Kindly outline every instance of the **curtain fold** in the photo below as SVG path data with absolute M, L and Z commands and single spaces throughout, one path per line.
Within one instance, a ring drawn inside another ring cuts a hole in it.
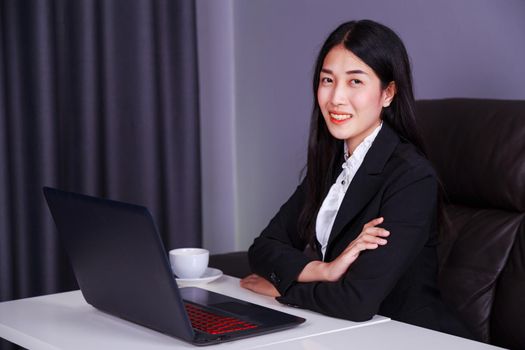
M 167 249 L 185 246 L 201 246 L 200 163 L 195 6 L 192 0 L 55 0 L 0 0 L 0 301 L 56 292 L 77 287 L 42 194 L 42 185 L 144 205 L 152 212 Z

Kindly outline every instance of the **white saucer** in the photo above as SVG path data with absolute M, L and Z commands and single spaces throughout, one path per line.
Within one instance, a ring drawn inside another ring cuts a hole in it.
M 207 268 L 203 275 L 201 277 L 197 278 L 176 278 L 178 285 L 198 284 L 202 284 L 209 283 L 217 279 L 223 275 L 223 273 L 221 270 L 214 268 Z

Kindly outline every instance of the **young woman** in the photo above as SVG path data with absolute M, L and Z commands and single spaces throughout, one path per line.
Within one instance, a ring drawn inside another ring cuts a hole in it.
M 439 187 L 435 173 L 425 155 L 415 121 L 415 111 L 409 59 L 402 41 L 392 30 L 368 19 L 341 24 L 327 39 L 318 55 L 313 82 L 315 100 L 311 123 L 306 177 L 249 249 L 250 265 L 254 273 L 241 281 L 242 286 L 255 292 L 276 297 L 278 301 L 314 310 L 327 315 L 357 321 L 367 320 L 377 313 L 404 322 L 464 336 L 470 335 L 443 306 L 437 286 L 437 258 L 436 254 Z

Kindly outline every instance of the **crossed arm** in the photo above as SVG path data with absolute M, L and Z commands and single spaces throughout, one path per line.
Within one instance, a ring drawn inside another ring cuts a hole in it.
M 378 213 L 379 217 L 365 224 L 360 233 L 335 259 L 329 262 L 323 262 L 306 257 L 302 252 L 306 244 L 297 238 L 296 220 L 289 219 L 298 217 L 304 195 L 300 187 L 272 220 L 261 236 L 256 239 L 250 250 L 250 259 L 252 268 L 256 275 L 251 275 L 241 281 L 241 286 L 259 293 L 275 297 L 281 302 L 300 306 L 332 316 L 358 321 L 368 319 L 378 312 L 379 306 L 419 253 L 428 239 L 431 223 L 435 218 L 437 184 L 434 177 L 414 170 L 409 172 L 399 182 L 383 195 Z
M 330 262 L 323 262 L 318 260 L 314 260 L 308 263 L 303 269 L 297 278 L 297 282 L 335 282 L 341 279 L 351 265 L 358 257 L 361 252 L 365 250 L 372 250 L 387 244 L 387 240 L 382 237 L 388 237 L 390 232 L 377 226 L 383 222 L 385 218 L 381 217 L 373 220 L 364 225 L 363 230 L 356 239 L 352 241 L 342 253 L 334 260 Z M 267 280 L 256 274 L 251 274 L 241 280 L 240 284 L 244 288 L 251 290 L 257 293 L 274 297 L 281 296 L 278 290 Z

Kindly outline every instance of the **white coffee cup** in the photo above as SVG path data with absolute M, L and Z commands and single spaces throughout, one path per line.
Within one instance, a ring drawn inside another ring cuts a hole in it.
M 169 250 L 169 257 L 172 270 L 177 277 L 184 279 L 198 278 L 202 276 L 208 267 L 209 255 L 209 251 L 201 248 L 181 248 L 177 249 Z

